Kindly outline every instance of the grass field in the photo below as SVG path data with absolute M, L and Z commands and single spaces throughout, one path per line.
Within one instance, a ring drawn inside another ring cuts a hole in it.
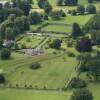
M 48 25 L 40 30 L 45 31 L 49 31 L 60 32 L 71 33 L 72 27 L 70 26 L 58 25 Z
M 61 24 L 59 23 L 64 24 L 70 24 L 68 26 L 62 25 L 51 25 L 51 24 L 46 26 L 41 29 L 43 31 L 48 31 L 61 32 L 71 33 L 72 29 L 72 24 L 76 22 L 77 23 L 81 25 L 82 26 L 86 24 L 89 20 L 91 18 L 95 15 L 91 14 L 90 15 L 86 15 L 80 16 L 82 15 L 78 16 L 70 16 L 70 15 L 66 17 L 59 20 L 54 20 L 50 19 L 47 21 L 45 22 L 52 23 L 57 23 Z M 36 25 L 32 25 L 30 31 L 34 31 L 35 30 L 42 25 L 43 25 L 44 22 Z
M 23 90 L 9 89 L 0 89 L 0 100 L 69 100 L 70 94 L 70 92 L 62 92 L 48 91 L 41 91 L 27 90 Z
M 22 87 L 23 87 L 26 85 L 24 84 L 31 85 L 34 87 L 37 86 L 39 88 L 44 88 L 44 86 L 48 88 L 53 89 L 62 88 L 66 82 L 68 78 L 70 78 L 71 71 L 72 71 L 75 66 L 76 66 L 78 62 L 77 63 L 76 59 L 65 56 L 61 54 L 57 55 L 50 54 L 46 55 L 42 55 L 38 57 L 39 56 L 35 57 L 27 57 L 23 58 L 23 56 L 18 57 L 18 56 L 16 57 L 17 54 L 14 55 L 12 59 L 7 61 L 2 61 L 1 59 L 0 64 L 0 69 L 2 69 L 5 73 L 7 77 L 8 83 L 10 83 L 15 86 L 17 84 L 18 84 Z M 36 70 L 31 70 L 29 67 L 31 63 L 33 63 L 34 62 L 38 62 L 40 63 L 42 67 L 40 69 Z

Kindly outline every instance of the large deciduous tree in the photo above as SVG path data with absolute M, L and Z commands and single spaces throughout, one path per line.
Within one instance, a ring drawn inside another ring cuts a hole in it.
M 10 58 L 11 57 L 11 53 L 10 50 L 5 48 L 6 49 L 2 49 L 1 52 L 1 59 L 6 60 Z
M 80 39 L 81 40 L 77 42 L 76 49 L 80 52 L 90 52 L 92 49 L 92 44 L 90 39 L 86 37 L 84 37 Z
M 89 90 L 85 89 L 77 89 L 79 90 L 75 90 L 72 95 L 70 99 L 71 100 L 93 100 L 93 98 L 92 94 Z

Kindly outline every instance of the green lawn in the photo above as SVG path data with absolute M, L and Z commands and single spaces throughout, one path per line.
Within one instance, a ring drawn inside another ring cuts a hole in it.
M 48 91 L 41 91 L 27 90 L 23 90 L 9 89 L 0 89 L 0 100 L 69 100 L 70 94 L 70 92 L 62 92 Z
M 57 23 L 61 24 L 59 23 L 64 24 L 68 24 L 70 25 L 65 25 L 67 26 L 63 25 L 53 25 L 51 24 L 46 26 L 41 29 L 43 31 L 48 31 L 61 32 L 71 33 L 72 29 L 72 24 L 76 22 L 77 23 L 83 26 L 84 25 L 89 21 L 89 19 L 93 17 L 93 15 L 91 14 L 89 15 L 85 15 L 81 16 L 83 15 L 77 16 L 70 16 L 70 15 L 66 17 L 59 20 L 54 20 L 50 19 L 47 21 L 46 22 L 51 23 Z M 30 31 L 36 30 L 39 26 L 40 26 L 45 22 L 42 23 L 35 25 L 37 26 L 33 25 L 32 24 Z
M 72 26 L 71 25 L 76 22 L 77 23 L 81 25 L 85 25 L 93 15 L 86 15 L 82 16 L 67 16 L 67 17 L 57 21 L 58 20 L 50 20 L 47 22 L 54 23 L 58 23 L 71 24 L 67 26 L 61 25 L 47 25 L 46 27 L 42 28 L 42 31 L 48 31 L 61 32 L 71 33 L 72 29 Z M 84 20 L 83 21 L 83 19 L 84 19 Z
M 72 16 L 68 15 L 67 17 L 63 18 L 60 20 L 53 20 L 51 19 L 47 22 L 52 22 L 52 23 L 56 22 L 57 23 L 58 22 L 59 23 L 72 24 L 75 22 L 81 25 L 85 25 L 89 20 L 92 16 L 93 18 L 93 14 L 88 14 L 90 15 L 84 15 Z
M 75 58 L 66 57 L 68 56 L 66 55 L 61 54 L 55 55 L 51 54 L 38 56 L 36 57 L 29 57 L 25 56 L 24 58 L 19 56 L 20 57 L 16 56 L 17 54 L 14 55 L 12 59 L 7 61 L 2 61 L 1 59 L 0 64 L 0 69 L 2 69 L 5 73 L 9 85 L 9 83 L 10 83 L 15 86 L 17 84 L 18 84 L 22 87 L 24 87 L 25 84 L 29 85 L 27 86 L 32 85 L 33 87 L 37 86 L 39 88 L 44 88 L 45 85 L 48 89 L 49 88 L 55 89 L 64 87 L 64 85 L 66 82 L 69 77 L 70 79 L 70 74 L 73 72 L 71 72 L 76 65 L 77 65 L 78 61 L 77 62 Z M 33 63 L 34 62 L 38 62 L 40 63 L 42 67 L 40 69 L 36 70 L 31 70 L 29 67 L 31 63 Z
M 70 26 L 58 25 L 48 25 L 40 30 L 45 31 L 49 31 L 60 32 L 71 33 L 72 27 Z

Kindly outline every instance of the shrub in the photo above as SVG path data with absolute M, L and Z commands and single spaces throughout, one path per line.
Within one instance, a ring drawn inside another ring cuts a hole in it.
M 84 15 L 85 11 L 85 7 L 83 5 L 79 5 L 77 8 L 77 10 L 78 14 L 83 15 Z
M 49 46 L 51 47 L 49 48 L 59 49 L 61 46 L 62 41 L 58 39 L 55 39 Z
M 16 43 L 14 46 L 14 47 L 17 51 L 19 48 L 18 44 Z
M 30 68 L 33 69 L 39 69 L 41 67 L 40 63 L 34 63 L 30 65 Z
M 68 47 L 72 47 L 73 46 L 73 42 L 72 41 L 68 41 L 67 46 Z
M 70 10 L 69 9 L 67 13 L 70 14 L 73 12 Z
M 88 37 L 85 37 L 81 38 L 81 40 L 77 42 L 76 49 L 80 52 L 90 52 L 92 50 L 92 46 L 91 39 L 87 38 Z
M 71 52 L 69 52 L 67 53 L 69 57 L 75 57 L 75 54 Z
M 51 15 L 52 19 L 60 19 L 62 17 L 66 17 L 66 15 L 64 11 L 62 10 L 56 10 L 52 12 Z
M 75 9 L 73 10 L 72 10 L 71 14 L 72 16 L 76 16 L 77 15 L 77 11 Z
M 70 100 L 93 100 L 94 99 L 91 92 L 88 90 L 84 88 L 80 89 L 75 90 L 71 96 Z
M 31 42 L 31 39 L 29 38 L 27 38 L 26 42 Z
M 42 20 L 41 14 L 37 12 L 31 12 L 30 15 L 30 20 L 31 24 L 37 24 L 41 22 Z
M 93 5 L 88 5 L 86 9 L 86 11 L 90 14 L 95 14 L 96 12 L 96 7 Z
M 21 49 L 26 49 L 26 45 L 25 44 L 21 44 Z
M 2 49 L 1 54 L 1 59 L 9 59 L 11 55 L 11 53 L 9 49 Z
M 82 80 L 78 78 L 74 77 L 71 81 L 70 84 L 70 88 L 82 88 L 86 87 L 86 85 L 85 81 Z
M 5 83 L 5 79 L 4 75 L 0 74 L 0 83 Z

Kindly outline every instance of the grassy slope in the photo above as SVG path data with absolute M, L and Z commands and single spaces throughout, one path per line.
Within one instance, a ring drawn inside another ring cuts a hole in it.
M 65 92 L 61 92 L 47 91 L 41 91 L 27 90 L 19 90 L 11 89 L 13 90 L 9 89 L 0 89 L 0 100 L 69 100 L 70 93 Z

